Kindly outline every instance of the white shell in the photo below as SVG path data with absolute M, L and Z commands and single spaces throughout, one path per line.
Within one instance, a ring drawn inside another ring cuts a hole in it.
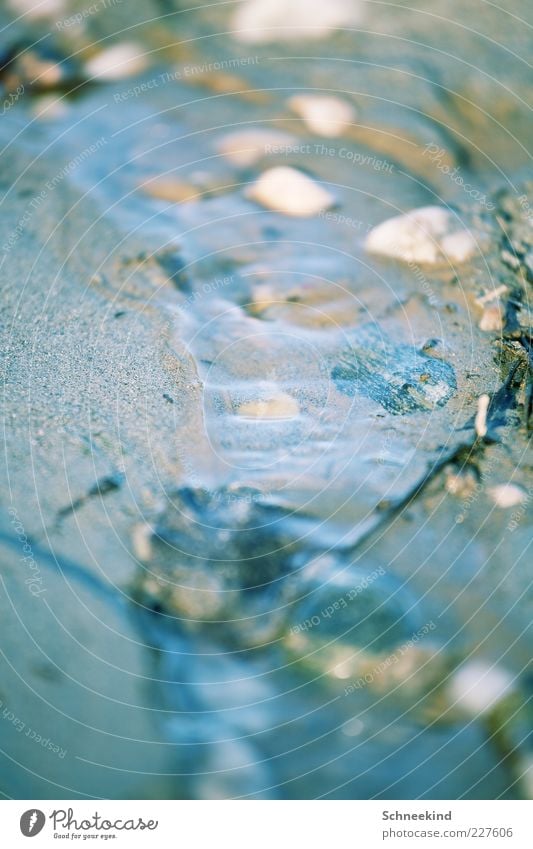
M 333 205 L 335 200 L 330 193 L 316 182 L 302 172 L 287 166 L 268 168 L 246 193 L 249 198 L 266 207 L 291 216 L 304 217 L 313 216 Z
M 449 685 L 448 694 L 452 704 L 475 716 L 489 711 L 513 690 L 514 680 L 511 674 L 500 666 L 490 665 L 480 661 L 469 661 L 454 673 Z
M 438 265 L 449 262 L 454 263 L 461 263 L 469 259 L 476 252 L 476 242 L 474 236 L 467 230 L 462 228 L 455 216 L 443 207 L 429 206 L 413 210 L 405 214 L 388 219 L 371 230 L 366 241 L 366 249 L 371 253 L 401 260 L 405 262 L 429 265 Z
M 360 22 L 361 16 L 361 5 L 359 0 L 245 0 L 236 11 L 232 21 L 233 36 L 238 40 L 249 43 L 263 43 L 307 39 L 317 39 L 329 34 L 333 29 Z
M 316 134 L 326 137 L 339 137 L 355 119 L 356 115 L 355 110 L 351 104 L 334 96 L 323 96 L 308 94 L 302 94 L 290 98 L 289 107 L 302 118 L 309 129 Z
M 105 49 L 87 62 L 85 68 L 87 75 L 91 78 L 95 78 L 103 81 L 124 79 L 142 72 L 147 66 L 147 60 L 144 54 L 146 48 L 131 42 L 124 42 Z
M 498 302 L 489 303 L 484 309 L 479 324 L 480 330 L 487 332 L 501 332 L 504 325 L 504 314 L 501 302 L 497 301 Z
M 152 528 L 147 524 L 142 522 L 135 525 L 132 529 L 131 540 L 134 554 L 139 560 L 147 562 L 152 558 L 153 551 L 151 542 L 152 534 Z
M 527 500 L 527 493 L 520 487 L 510 483 L 497 485 L 488 489 L 488 493 L 497 506 L 504 509 L 513 507 L 523 503 Z
M 475 418 L 475 430 L 477 435 L 482 438 L 487 435 L 487 415 L 490 402 L 490 396 L 485 393 L 478 397 L 478 406 Z
M 67 7 L 65 0 L 9 0 L 8 5 L 16 15 L 26 16 L 29 20 L 56 16 L 65 12 Z

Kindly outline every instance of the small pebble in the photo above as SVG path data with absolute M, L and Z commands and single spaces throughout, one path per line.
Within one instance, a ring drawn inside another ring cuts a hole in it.
M 501 302 L 498 302 L 487 305 L 484 310 L 479 323 L 480 330 L 487 332 L 501 332 L 504 325 L 504 312 Z
M 488 489 L 489 495 L 497 506 L 504 509 L 513 507 L 523 503 L 527 500 L 527 494 L 522 488 L 513 484 L 508 483 L 494 486 Z
M 464 262 L 473 256 L 476 250 L 476 243 L 473 235 L 463 228 L 452 214 L 442 207 L 428 206 L 388 219 L 372 229 L 366 240 L 366 248 L 371 253 L 401 260 L 405 262 L 429 265 L 438 265 L 449 262 L 458 263 Z
M 445 260 L 458 263 L 466 262 L 475 253 L 476 245 L 473 235 L 468 230 L 458 230 L 445 236 L 440 243 L 440 248 Z M 455 224 L 450 217 L 451 227 Z
M 508 671 L 498 666 L 492 666 L 480 661 L 468 661 L 454 673 L 448 686 L 448 697 L 452 703 L 474 716 L 488 712 L 506 697 L 513 689 L 514 679 Z
M 8 5 L 16 15 L 24 16 L 30 19 L 51 18 L 61 14 L 66 11 L 66 4 L 65 0 L 8 0 Z
M 334 29 L 357 23 L 361 18 L 361 5 L 358 0 L 293 0 L 288 3 L 286 0 L 245 0 L 238 8 L 232 20 L 233 37 L 240 41 L 248 43 L 262 43 L 308 39 L 316 39 L 329 35 Z
M 333 96 L 317 96 L 309 94 L 293 96 L 289 101 L 289 107 L 302 118 L 309 129 L 316 134 L 326 137 L 339 137 L 355 119 L 355 110 L 350 103 Z
M 460 499 L 465 499 L 472 495 L 476 490 L 477 480 L 475 476 L 472 472 L 467 472 L 455 473 L 448 471 L 445 478 L 445 487 L 446 491 Z
M 181 203 L 194 200 L 200 200 L 203 194 L 202 189 L 188 182 L 172 177 L 161 177 L 152 179 L 142 184 L 141 188 L 146 193 L 152 197 L 173 203 Z
M 250 311 L 256 313 L 260 313 L 274 304 L 282 302 L 284 299 L 281 293 L 275 289 L 274 285 L 267 283 L 261 283 L 253 285 L 252 289 L 252 295 L 250 307 Z
M 296 417 L 299 413 L 299 405 L 297 400 L 291 396 L 285 393 L 279 393 L 267 399 L 256 400 L 243 403 L 238 410 L 238 414 L 244 417 L 258 419 L 290 419 Z
M 313 216 L 330 207 L 334 204 L 334 198 L 328 191 L 302 172 L 287 166 L 281 166 L 266 170 L 247 192 L 249 198 L 266 207 L 290 216 L 303 217 Z
M 242 167 L 249 167 L 271 152 L 270 148 L 289 147 L 296 144 L 295 137 L 281 131 L 256 129 L 238 131 L 227 135 L 217 145 L 218 150 L 235 165 Z
M 103 81 L 111 81 L 124 79 L 138 74 L 145 70 L 148 64 L 144 47 L 132 42 L 117 44 L 103 50 L 88 61 L 84 67 L 88 77 Z
M 3 70 L 3 83 L 7 90 L 14 91 L 21 86 L 23 91 L 42 92 L 50 91 L 73 81 L 76 75 L 76 67 L 74 62 L 63 57 L 52 49 L 47 49 L 42 45 L 36 45 L 18 54 Z
M 134 554 L 140 561 L 147 562 L 152 558 L 153 551 L 151 542 L 152 530 L 148 524 L 142 522 L 135 525 L 132 532 L 131 540 Z
M 490 402 L 490 397 L 486 394 L 482 394 L 478 400 L 478 408 L 475 419 L 475 430 L 477 435 L 482 438 L 487 434 L 487 413 Z

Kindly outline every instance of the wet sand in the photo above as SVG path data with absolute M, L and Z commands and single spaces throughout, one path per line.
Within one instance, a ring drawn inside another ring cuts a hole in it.
M 17 21 L 14 0 L 3 32 L 0 249 L 4 354 L 4 450 L 0 528 L 3 628 L 0 691 L 0 791 L 13 798 L 529 798 L 532 595 L 528 551 L 533 480 L 529 442 L 533 353 L 530 300 L 533 277 L 532 183 L 528 183 L 529 137 L 526 10 L 517 0 L 503 11 L 486 3 L 330 4 L 339 22 L 299 18 L 262 20 L 258 2 L 179 9 L 171 3 L 110 4 L 84 15 L 82 3 Z

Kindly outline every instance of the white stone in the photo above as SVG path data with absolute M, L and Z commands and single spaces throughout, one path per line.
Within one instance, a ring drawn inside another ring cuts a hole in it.
M 513 507 L 523 503 L 527 500 L 527 493 L 520 487 L 510 483 L 493 486 L 488 491 L 489 495 L 498 507 L 505 509 Z
M 446 260 L 455 263 L 462 263 L 467 261 L 475 253 L 476 245 L 473 235 L 467 229 L 461 229 L 444 236 L 440 243 L 440 250 Z M 450 226 L 457 226 L 456 220 L 450 215 Z
M 339 137 L 355 119 L 356 115 L 355 110 L 351 104 L 334 96 L 322 96 L 310 94 L 302 94 L 290 98 L 288 105 L 296 114 L 303 118 L 304 122 L 311 131 L 325 137 Z
M 297 144 L 297 140 L 294 136 L 280 131 L 264 129 L 246 129 L 231 133 L 223 137 L 217 144 L 217 148 L 226 158 L 239 167 L 247 167 L 253 165 L 263 157 L 276 152 L 275 148 L 287 149 Z
M 146 562 L 152 558 L 153 551 L 152 546 L 152 528 L 147 524 L 142 522 L 135 525 L 132 530 L 131 540 L 134 554 L 140 560 Z
M 481 661 L 468 661 L 454 673 L 448 687 L 449 697 L 454 706 L 459 707 L 474 716 L 488 712 L 506 697 L 513 689 L 514 679 L 508 671 L 499 666 L 492 666 Z
M 87 62 L 85 68 L 88 77 L 104 81 L 120 80 L 140 73 L 146 68 L 148 63 L 145 54 L 145 48 L 133 42 L 124 42 L 105 49 L 96 55 Z
M 473 235 L 462 227 L 454 215 L 441 206 L 429 206 L 413 210 L 405 214 L 388 219 L 371 230 L 366 241 L 366 249 L 372 253 L 401 260 L 408 263 L 431 265 L 439 265 L 447 263 L 461 263 L 473 256 L 476 250 L 476 243 Z
M 490 396 L 487 394 L 483 394 L 478 399 L 478 407 L 475 419 L 475 430 L 477 435 L 482 439 L 487 433 L 487 415 L 490 402 Z
M 8 0 L 8 6 L 12 9 L 15 14 L 31 19 L 36 19 L 56 16 L 66 11 L 66 4 L 65 0 Z
M 250 307 L 252 311 L 260 313 L 269 307 L 275 304 L 284 303 L 285 299 L 282 293 L 275 288 L 271 283 L 260 283 L 252 286 L 252 295 Z
M 502 304 L 499 301 L 495 303 L 489 303 L 484 309 L 479 324 L 480 330 L 487 332 L 501 332 L 504 325 L 504 316 Z
M 268 168 L 246 193 L 249 198 L 266 207 L 291 216 L 304 217 L 310 217 L 334 205 L 334 198 L 328 191 L 302 172 L 287 166 Z
M 316 39 L 329 35 L 333 29 L 359 23 L 361 19 L 361 5 L 359 0 L 245 0 L 236 11 L 232 21 L 233 36 L 238 40 L 249 43 L 263 43 L 307 39 Z

